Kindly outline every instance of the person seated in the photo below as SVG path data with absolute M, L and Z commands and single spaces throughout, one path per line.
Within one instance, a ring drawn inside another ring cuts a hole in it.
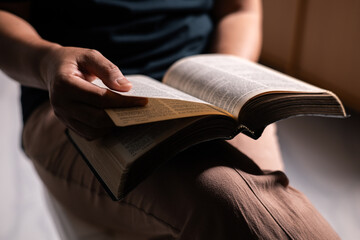
M 212 52 L 230 54 L 256 61 L 261 53 L 261 0 L 174 0 L 170 1 L 152 0 L 103 0 L 53 1 L 35 0 L 20 2 L 0 2 L 0 13 L 0 69 L 22 85 L 22 103 L 24 124 L 22 142 L 24 151 L 31 160 L 48 191 L 67 209 L 83 220 L 115 231 L 125 239 L 339 239 L 335 232 L 303 195 L 289 185 L 288 179 L 284 173 L 274 125 L 268 127 L 259 141 L 255 141 L 241 134 L 230 141 L 219 140 L 197 145 L 169 160 L 120 201 L 112 201 L 101 186 L 65 134 L 65 129 L 69 128 L 88 139 L 98 138 L 115 128 L 103 109 L 146 105 L 147 100 L 143 98 L 125 97 L 100 88 L 90 82 L 99 77 L 110 89 L 126 92 L 133 87 L 124 74 L 145 74 L 160 80 L 168 67 L 175 61 L 186 56 Z

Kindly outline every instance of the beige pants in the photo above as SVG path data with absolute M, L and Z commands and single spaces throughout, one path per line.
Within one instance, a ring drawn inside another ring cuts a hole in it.
M 180 154 L 166 163 L 119 202 L 112 201 L 107 195 L 76 150 L 68 140 L 64 132 L 66 128 L 55 117 L 49 103 L 45 103 L 34 112 L 25 125 L 23 135 L 23 143 L 26 154 L 31 158 L 37 171 L 47 188 L 64 207 L 80 218 L 94 224 L 115 230 L 127 240 L 134 239 L 254 239 L 338 239 L 337 235 L 303 195 L 288 185 L 288 179 L 282 171 L 264 172 L 249 158 L 238 150 L 243 142 L 240 138 L 232 141 L 232 145 L 224 141 L 214 141 L 198 145 Z M 258 165 L 267 164 L 264 168 L 272 169 L 281 168 L 279 160 L 273 161 L 271 156 L 264 153 L 263 157 L 267 157 L 267 163 L 259 160 Z M 264 149 L 256 150 L 267 152 L 265 143 Z M 248 150 L 250 156 L 253 150 Z M 275 160 L 279 156 L 273 156 Z

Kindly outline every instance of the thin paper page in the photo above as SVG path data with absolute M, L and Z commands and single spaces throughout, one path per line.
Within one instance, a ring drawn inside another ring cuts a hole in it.
M 169 99 L 163 99 L 149 98 L 149 101 L 147 105 L 143 107 L 128 108 L 106 109 L 106 111 L 116 125 L 121 127 L 139 124 L 141 124 L 166 120 L 205 115 L 222 115 L 231 116 L 225 112 L 218 109 L 214 106 L 206 104 L 194 102 L 190 102 L 181 100 Z
M 129 75 L 125 77 L 131 82 L 133 86 L 131 90 L 127 92 L 123 92 L 113 91 L 126 96 L 135 96 L 151 98 L 173 99 L 184 100 L 194 102 L 206 103 L 204 101 L 178 90 L 168 86 L 156 80 L 146 76 L 142 75 Z M 100 87 L 107 88 L 104 84 L 100 79 L 97 79 L 92 83 Z
M 165 76 L 164 81 L 166 84 L 171 86 L 228 111 L 236 117 L 244 103 L 251 98 L 261 93 L 269 91 L 293 91 L 321 93 L 323 90 L 270 69 L 243 59 L 229 55 L 213 54 L 208 55 L 199 55 L 181 60 L 171 67 Z
M 117 192 L 120 179 L 115 177 L 126 172 L 129 166 L 137 159 L 152 148 L 185 127 L 197 120 L 190 118 L 189 119 L 175 120 L 166 122 L 150 124 L 120 129 L 114 134 L 110 135 L 107 137 L 89 141 L 71 131 L 69 131 L 70 136 L 86 157 L 86 158 L 95 169 L 109 188 L 113 193 Z M 104 159 L 108 160 L 108 164 L 104 164 Z
M 102 161 L 105 155 L 109 161 L 113 161 L 112 168 L 109 168 L 108 171 L 122 172 L 130 164 L 135 160 L 161 142 L 192 123 L 197 119 L 190 118 L 186 119 L 176 120 L 159 123 L 160 122 L 133 127 L 124 128 L 120 129 L 115 133 L 104 138 L 97 139 L 92 141 L 89 141 L 70 131 L 73 140 L 81 149 L 92 165 L 98 169 L 102 169 L 105 167 Z
M 139 75 L 126 76 L 133 85 L 133 88 L 128 92 L 117 92 L 117 93 L 128 96 L 137 96 L 148 97 L 149 101 L 147 105 L 143 107 L 108 109 L 106 111 L 116 125 L 121 127 L 147 123 L 180 118 L 208 115 L 224 115 L 231 116 L 230 114 L 210 104 L 177 90 L 163 84 L 155 80 L 145 76 Z M 96 80 L 93 84 L 106 88 L 106 87 L 100 80 Z
M 159 123 L 159 122 L 134 127 L 130 127 L 122 129 L 119 129 L 117 133 L 110 138 L 104 139 L 102 143 L 116 156 L 121 156 L 121 159 L 117 160 L 121 162 L 121 165 L 126 165 L 132 162 L 141 156 L 155 146 L 166 139 L 195 121 L 195 119 L 190 118 L 183 120 L 176 120 Z

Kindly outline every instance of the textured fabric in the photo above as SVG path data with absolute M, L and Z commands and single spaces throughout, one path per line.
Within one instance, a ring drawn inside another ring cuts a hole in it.
M 96 49 L 118 66 L 124 74 L 145 74 L 160 80 L 168 67 L 175 61 L 183 57 L 201 53 L 206 50 L 209 36 L 212 30 L 212 22 L 210 16 L 210 11 L 212 7 L 212 0 L 90 0 L 32 0 L 30 22 L 44 39 L 58 43 L 64 46 L 72 46 Z M 39 103 L 47 100 L 47 93 L 43 91 L 26 87 L 22 87 L 22 94 L 23 116 L 24 122 Z
M 208 240 L 231 239 L 338 239 L 337 235 L 303 195 L 291 187 L 285 174 L 280 171 L 264 172 L 251 160 L 225 141 L 215 141 L 198 145 L 180 154 L 166 163 L 126 196 L 122 201 L 114 202 L 107 195 L 77 152 L 68 140 L 64 132 L 65 128 L 55 117 L 48 102 L 44 103 L 34 112 L 26 123 L 23 134 L 23 143 L 26 153 L 32 160 L 35 167 L 47 188 L 59 201 L 65 207 L 78 217 L 95 224 L 117 231 L 125 239 L 204 239 Z

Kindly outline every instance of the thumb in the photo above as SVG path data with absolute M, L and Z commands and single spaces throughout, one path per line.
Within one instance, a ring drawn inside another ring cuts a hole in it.
M 87 50 L 83 57 L 79 62 L 80 67 L 89 73 L 96 76 L 101 79 L 104 84 L 111 89 L 118 91 L 125 92 L 130 90 L 132 86 L 130 82 L 124 76 L 116 65 L 111 62 L 106 58 L 99 52 L 95 50 Z

